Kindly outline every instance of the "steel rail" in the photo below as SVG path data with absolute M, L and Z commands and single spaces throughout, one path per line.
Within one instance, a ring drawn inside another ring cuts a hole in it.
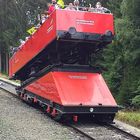
M 103 127 L 113 130 L 111 131 L 116 131 L 121 134 L 134 140 L 140 140 L 140 138 L 139 137 L 128 132 L 119 128 L 120 127 L 117 127 L 111 124 L 105 124 L 101 126 Z M 81 134 L 92 140 L 96 140 L 97 139 L 91 136 L 85 132 L 83 131 L 79 128 L 74 125 L 69 124 L 68 126 L 72 128 Z
M 67 124 L 67 126 L 71 128 L 84 136 L 91 140 L 97 140 L 91 136 L 78 128 L 78 127 L 75 126 L 70 124 Z
M 140 137 L 137 136 L 132 134 L 131 133 L 119 128 L 120 127 L 117 127 L 111 124 L 107 124 L 106 126 L 110 127 L 110 128 L 115 130 L 118 131 L 118 132 L 123 134 L 134 139 L 135 140 L 140 140 Z

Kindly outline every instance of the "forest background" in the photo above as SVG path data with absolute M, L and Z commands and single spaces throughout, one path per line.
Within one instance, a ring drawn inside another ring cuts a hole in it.
M 115 29 L 116 35 L 114 39 L 113 43 L 106 48 L 103 53 L 103 59 L 99 60 L 102 65 L 107 68 L 107 71 L 104 71 L 104 76 L 114 96 L 119 104 L 127 107 L 136 108 L 140 108 L 140 0 L 99 0 L 103 6 L 111 10 L 114 15 L 115 23 Z M 27 35 L 27 30 L 32 26 L 37 23 L 37 15 L 47 9 L 47 2 L 51 2 L 48 0 L 0 0 L 0 52 L 9 54 L 11 46 L 17 47 L 19 44 L 19 38 L 24 40 Z M 86 0 L 87 4 L 91 3 L 94 8 L 97 0 Z M 64 0 L 66 5 L 73 0 Z

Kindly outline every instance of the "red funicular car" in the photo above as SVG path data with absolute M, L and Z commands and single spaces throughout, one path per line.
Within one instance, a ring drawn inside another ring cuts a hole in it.
M 9 73 L 10 77 L 16 79 L 21 80 L 21 86 L 17 90 L 20 96 L 25 99 L 29 101 L 37 102 L 41 105 L 46 107 L 46 111 L 52 115 L 55 119 L 62 118 L 62 116 L 72 117 L 83 116 L 93 116 L 97 119 L 103 121 L 101 120 L 113 121 L 115 114 L 118 110 L 118 107 L 105 82 L 98 67 L 92 66 L 92 62 L 96 61 L 92 56 L 99 52 L 111 42 L 114 35 L 113 15 L 109 13 L 100 13 L 81 11 L 59 10 L 55 10 L 41 26 L 11 58 L 10 61 L 10 66 Z

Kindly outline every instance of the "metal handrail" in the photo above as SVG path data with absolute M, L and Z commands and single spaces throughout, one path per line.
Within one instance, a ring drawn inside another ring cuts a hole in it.
M 111 10 L 110 10 L 106 8 L 101 9 L 101 10 L 97 8 L 89 7 L 76 6 L 72 6 L 73 9 L 74 7 L 75 11 L 82 11 L 89 12 L 102 13 L 107 13 L 111 14 L 112 13 Z M 65 8 L 59 8 L 62 10 L 68 10 L 66 8 L 70 6 L 68 5 L 64 5 Z M 75 10 L 78 8 L 80 10 Z

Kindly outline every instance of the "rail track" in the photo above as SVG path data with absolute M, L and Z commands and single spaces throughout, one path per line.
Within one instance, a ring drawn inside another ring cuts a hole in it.
M 70 129 L 72 129 L 77 132 L 81 134 L 81 135 L 85 137 L 82 139 L 97 140 L 113 140 L 140 140 L 140 138 L 139 137 L 132 134 L 131 133 L 119 128 L 112 124 L 99 124 L 87 121 L 85 122 L 81 122 L 73 124 L 74 123 L 66 124 Z M 15 84 L 13 81 L 12 83 L 7 80 L 1 79 L 0 80 L 0 88 L 8 92 L 13 95 L 13 96 L 18 97 L 15 89 L 19 84 Z
M 115 126 L 109 124 L 105 124 L 89 123 L 85 123 L 81 122 L 83 123 L 72 124 L 74 125 L 70 124 L 69 126 L 75 130 L 88 138 L 88 139 L 93 140 L 113 140 L 111 139 L 116 140 L 140 140 L 140 138 L 119 128 Z

